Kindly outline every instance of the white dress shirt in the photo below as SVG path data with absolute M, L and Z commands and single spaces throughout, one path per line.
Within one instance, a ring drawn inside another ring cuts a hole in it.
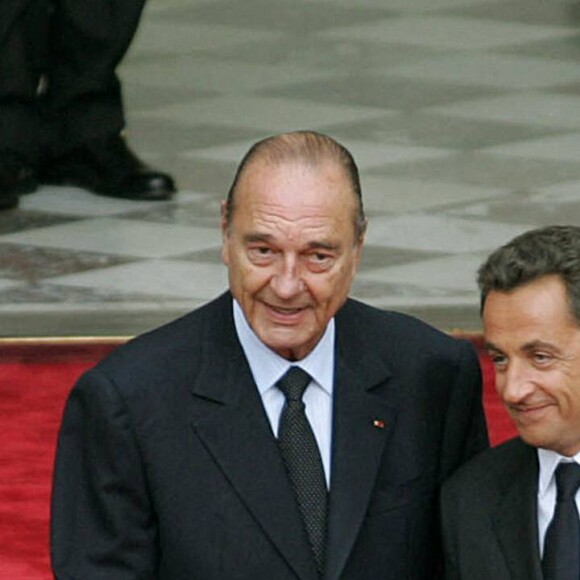
M 538 521 L 540 548 L 540 555 L 543 556 L 544 544 L 547 529 L 553 517 L 556 503 L 557 487 L 555 477 L 555 472 L 560 462 L 569 462 L 573 461 L 580 464 L 580 452 L 572 457 L 566 457 L 561 455 L 554 451 L 538 448 L 539 470 L 538 495 Z M 580 490 L 576 495 L 576 504 L 580 514 Z
M 334 380 L 334 353 L 335 331 L 334 318 L 330 321 L 322 337 L 313 350 L 303 360 L 291 362 L 275 353 L 262 342 L 250 327 L 239 304 L 234 299 L 233 304 L 234 320 L 236 331 L 261 397 L 274 434 L 277 437 L 280 415 L 285 402 L 284 394 L 276 387 L 276 383 L 287 371 L 290 366 L 298 366 L 307 372 L 312 378 L 302 397 L 306 407 L 306 414 L 315 436 L 320 452 L 325 473 L 327 487 L 330 488 L 330 466 L 332 431 L 332 400 Z

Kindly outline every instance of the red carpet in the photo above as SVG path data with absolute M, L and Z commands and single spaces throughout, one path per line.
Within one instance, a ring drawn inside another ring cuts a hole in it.
M 0 578 L 8 580 L 42 580 L 52 578 L 49 569 L 48 546 L 48 527 L 50 484 L 55 441 L 65 397 L 77 377 L 113 348 L 113 344 L 6 344 L 0 343 L 0 423 L 2 427 L 2 441 L 0 445 L 0 554 Z
M 0 445 L 0 551 L 0 578 L 8 580 L 46 580 L 51 578 L 48 554 L 48 522 L 51 472 L 57 431 L 66 395 L 78 376 L 122 341 L 82 341 L 54 343 L 33 342 L 13 343 L 0 342 L 0 423 L 2 427 L 2 441 Z M 484 399 L 492 443 L 497 443 L 513 436 L 514 430 L 493 389 L 493 373 L 489 361 L 482 357 L 485 387 Z M 472 342 L 479 347 L 480 338 L 474 337 Z

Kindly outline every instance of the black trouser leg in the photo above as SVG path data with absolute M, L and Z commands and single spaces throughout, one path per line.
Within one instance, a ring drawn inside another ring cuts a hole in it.
M 0 150 L 7 149 L 19 154 L 31 163 L 35 162 L 39 153 L 41 121 L 39 114 L 37 94 L 42 73 L 46 66 L 46 48 L 50 7 L 47 0 L 1 0 L 0 5 Z
M 49 83 L 47 92 L 43 99 L 43 106 L 52 135 L 51 146 L 56 154 L 75 147 L 89 140 L 119 133 L 124 126 L 124 118 L 120 83 L 115 71 L 128 48 L 138 26 L 145 0 L 54 0 L 54 12 L 50 30 L 50 52 L 51 56 L 48 73 Z

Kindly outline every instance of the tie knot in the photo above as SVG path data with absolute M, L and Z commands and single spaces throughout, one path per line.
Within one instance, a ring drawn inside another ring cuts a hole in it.
M 580 465 L 575 462 L 570 462 L 568 463 L 561 463 L 556 470 L 557 494 L 558 501 L 563 501 L 574 497 L 577 491 L 580 487 Z
M 310 375 L 305 371 L 299 367 L 295 366 L 291 366 L 284 376 L 277 382 L 277 386 L 284 394 L 287 400 L 292 401 L 300 401 L 305 390 L 311 379 Z

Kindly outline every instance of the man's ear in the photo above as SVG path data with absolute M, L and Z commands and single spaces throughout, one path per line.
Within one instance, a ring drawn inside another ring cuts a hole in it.
M 222 238 L 221 254 L 222 262 L 227 266 L 229 258 L 228 256 L 227 241 L 228 236 L 227 227 L 227 221 L 228 223 L 227 212 L 228 210 L 227 201 L 223 200 L 220 204 L 220 227 Z
M 354 262 L 354 267 L 353 276 L 357 271 L 361 260 L 364 244 L 365 235 L 361 234 L 356 242 L 355 247 L 356 258 Z
M 229 209 L 227 200 L 222 200 L 220 204 L 220 227 L 222 234 L 222 236 L 226 236 L 226 232 L 228 224 L 228 213 Z
M 357 268 L 360 261 L 363 249 L 368 223 L 368 219 L 365 218 L 363 226 L 362 226 L 360 234 L 356 242 L 357 260 Z

